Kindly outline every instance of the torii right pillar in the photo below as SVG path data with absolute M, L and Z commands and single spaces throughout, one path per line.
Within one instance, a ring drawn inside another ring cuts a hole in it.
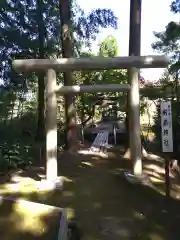
M 129 130 L 130 148 L 131 156 L 133 164 L 133 172 L 134 176 L 141 176 L 142 174 L 142 166 L 141 147 L 140 124 L 140 100 L 139 87 L 140 73 L 140 69 L 135 68 L 131 68 L 129 69 L 128 70 L 128 78 L 130 86 L 131 86 L 129 94 L 129 101 L 128 99 L 129 107 Z M 140 56 L 141 42 L 141 4 L 142 4 L 141 0 L 130 0 L 130 16 L 129 39 L 129 56 Z

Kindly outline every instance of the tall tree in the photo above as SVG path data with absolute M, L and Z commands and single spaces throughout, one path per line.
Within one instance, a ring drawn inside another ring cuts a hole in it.
M 173 84 L 176 91 L 176 100 L 177 98 L 176 105 L 176 120 L 173 124 L 173 128 L 176 129 L 175 133 L 174 144 L 174 148 L 176 153 L 178 149 L 178 144 L 179 138 L 178 134 L 177 134 L 179 130 L 179 125 L 177 119 L 178 119 L 180 114 L 179 103 L 179 87 L 180 65 L 180 22 L 176 22 L 170 21 L 163 32 L 155 32 L 154 34 L 156 38 L 156 40 L 152 45 L 153 48 L 160 53 L 163 53 L 170 57 L 170 64 L 168 68 L 168 72 L 165 75 L 169 77 L 168 78 L 166 77 L 166 83 L 167 85 L 170 78 L 169 76 L 171 76 L 171 81 L 173 78 Z M 178 0 L 174 0 L 171 5 L 171 9 L 174 13 L 179 14 L 180 12 L 180 1 Z
M 37 81 L 37 77 L 32 77 L 32 75 L 23 75 L 14 73 L 11 68 L 11 63 L 14 58 L 27 58 L 52 57 L 50 56 L 60 57 L 62 52 L 60 45 L 61 41 L 60 26 L 61 26 L 59 6 L 58 1 L 54 0 L 50 0 L 46 1 L 42 0 L 24 0 L 20 1 L 12 0 L 7 1 L 1 1 L 0 6 L 0 33 L 1 31 L 0 48 L 1 53 L 0 60 L 0 76 L 3 80 L 3 84 L 6 85 L 20 86 L 21 87 L 25 86 L 24 81 L 30 87 Z M 100 27 L 104 28 L 110 26 L 116 28 L 117 26 L 117 19 L 112 11 L 108 9 L 96 9 L 87 14 L 74 2 L 72 2 L 70 11 L 71 13 L 70 20 L 72 24 L 70 27 L 74 34 L 73 44 L 72 48 L 76 47 L 78 52 L 83 44 L 90 46 L 90 41 L 96 37 L 100 30 Z M 43 95 L 44 84 L 43 75 L 38 76 L 39 82 L 38 115 L 38 136 L 43 135 L 44 129 L 44 122 L 43 118 L 44 114 L 44 93 Z
M 45 139 L 45 100 L 44 95 L 45 85 L 44 74 L 45 73 L 42 72 L 38 73 L 38 115 L 37 134 L 37 138 L 42 141 Z M 37 7 L 37 17 L 38 33 L 39 51 L 39 57 L 40 59 L 44 59 L 45 57 L 45 37 L 46 33 L 45 28 L 43 16 L 44 4 L 43 0 L 37 0 L 36 9 Z
M 72 24 L 71 20 L 72 20 L 71 16 L 71 12 L 72 8 L 71 0 L 59 0 L 60 11 L 61 27 L 61 36 L 62 52 L 62 56 L 65 58 L 69 58 L 73 56 L 72 35 Z M 74 97 L 72 94 L 68 94 L 66 95 L 65 96 L 65 108 L 66 128 L 65 145 L 66 149 L 70 149 L 71 146 L 73 146 L 75 138 L 73 128 L 75 125 L 75 110 Z M 64 73 L 64 85 L 66 86 L 70 85 L 69 86 L 73 85 L 73 73 L 69 71 Z

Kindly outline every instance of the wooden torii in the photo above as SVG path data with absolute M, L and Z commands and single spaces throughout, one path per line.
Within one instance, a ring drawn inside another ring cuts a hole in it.
M 37 59 L 13 60 L 13 66 L 16 71 L 20 72 L 39 71 L 47 71 L 46 98 L 46 126 L 47 124 L 46 133 L 46 158 L 47 162 L 46 173 L 46 177 L 48 181 L 54 181 L 57 177 L 57 127 L 56 118 L 57 94 L 63 95 L 68 93 L 72 93 L 77 94 L 89 92 L 123 92 L 132 91 L 132 87 L 128 84 L 118 84 L 96 85 L 85 85 L 63 86 L 57 86 L 56 71 L 75 71 L 108 69 L 131 68 L 148 68 L 165 67 L 168 63 L 168 59 L 164 56 L 133 56 L 129 57 L 125 57 L 103 58 L 96 57 L 84 59 L 79 58 L 59 59 Z M 139 114 L 138 110 L 135 106 L 135 104 L 139 104 L 136 99 L 132 98 L 131 104 L 134 111 Z M 131 119 L 134 129 L 136 129 L 137 121 L 136 117 Z M 137 147 L 137 139 L 135 139 L 133 148 L 141 148 L 141 142 Z M 139 88 L 134 90 L 139 92 Z M 140 135 L 137 131 L 135 135 Z

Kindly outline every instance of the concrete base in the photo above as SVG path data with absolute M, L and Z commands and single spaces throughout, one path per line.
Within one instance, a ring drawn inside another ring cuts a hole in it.
M 37 219 L 38 223 L 41 223 L 41 216 L 46 216 L 46 220 L 48 224 L 48 229 L 44 233 L 44 228 L 41 229 L 41 232 L 42 236 L 38 235 L 38 240 L 45 239 L 49 239 L 49 235 L 50 236 L 54 235 L 54 240 L 68 240 L 68 230 L 67 211 L 66 209 L 53 206 L 34 202 L 21 199 L 9 198 L 4 196 L 0 196 L 0 204 L 6 203 L 5 206 L 5 210 L 9 205 L 9 209 L 11 209 L 14 204 L 18 205 L 18 212 L 14 211 L 13 215 L 15 219 L 19 217 L 19 210 L 23 218 L 24 222 L 29 222 L 29 221 L 34 223 Z M 1 228 L 4 227 L 3 222 L 5 221 L 9 228 L 11 228 L 12 224 L 15 223 L 8 215 L 7 213 L 7 217 L 3 211 L 3 215 L 0 218 L 0 226 L 2 231 L 3 237 L 3 239 L 15 239 L 13 238 L 9 238 L 9 230 L 8 232 L 5 228 Z M 20 239 L 24 237 L 22 231 L 18 231 L 18 229 L 12 230 L 13 234 L 11 232 L 10 236 L 14 236 L 15 234 L 16 238 L 16 239 Z M 36 230 L 40 228 L 38 227 L 37 226 Z M 2 214 L 2 210 L 1 208 L 1 212 Z
M 142 173 L 142 175 L 134 175 L 132 171 L 127 171 L 129 172 L 124 172 L 124 176 L 126 180 L 132 184 L 146 185 L 150 185 L 152 184 L 151 180 L 147 174 Z
M 37 183 L 37 188 L 40 190 L 56 190 L 54 189 L 61 190 L 63 188 L 64 182 L 64 178 L 62 177 L 58 177 L 55 181 L 51 181 L 53 182 L 47 180 L 43 180 Z
M 26 193 L 34 191 L 40 192 L 41 191 L 49 191 L 58 190 L 62 190 L 62 189 L 64 185 L 64 177 L 60 176 L 54 181 L 49 181 L 45 179 L 40 180 L 40 181 L 26 179 L 28 180 L 24 182 L 23 181 L 15 183 L 8 183 L 3 186 L 12 192 L 23 192 L 25 191 Z

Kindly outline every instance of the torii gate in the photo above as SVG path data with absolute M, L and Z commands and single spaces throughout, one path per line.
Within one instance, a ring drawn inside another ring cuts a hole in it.
M 14 69 L 19 72 L 47 71 L 46 98 L 46 107 L 47 111 L 46 116 L 46 178 L 49 181 L 56 181 L 57 177 L 57 127 L 56 118 L 57 94 L 63 95 L 68 93 L 72 93 L 76 94 L 88 92 L 112 92 L 129 91 L 130 95 L 129 100 L 130 126 L 130 145 L 131 155 L 133 162 L 133 173 L 136 175 L 142 175 L 141 147 L 140 130 L 139 104 L 140 100 L 139 95 L 139 68 L 162 68 L 167 67 L 169 62 L 166 56 L 140 56 L 140 39 L 141 5 L 141 0 L 131 0 L 130 23 L 130 36 L 129 57 L 122 57 L 104 58 L 100 57 L 78 58 L 45 59 L 34 59 L 14 60 L 13 65 Z M 61 72 L 77 71 L 92 70 L 90 71 L 99 70 L 103 70 L 106 69 L 128 69 L 129 80 L 129 84 L 118 84 L 96 85 L 88 85 L 66 86 L 58 87 L 56 80 L 56 71 Z

